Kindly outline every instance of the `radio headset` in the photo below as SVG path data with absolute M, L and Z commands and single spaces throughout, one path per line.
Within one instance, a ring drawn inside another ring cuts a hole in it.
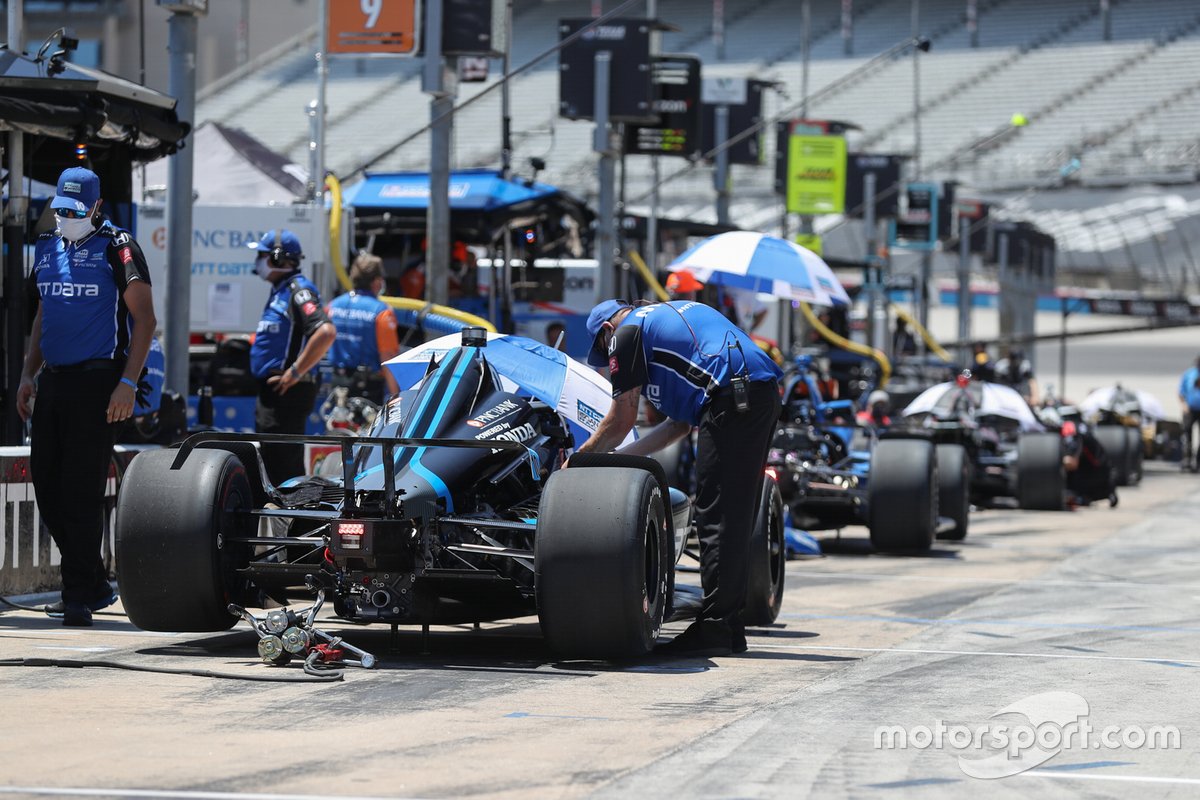
M 749 409 L 748 387 L 749 383 L 748 363 L 739 340 L 735 337 L 732 342 L 724 345 L 727 351 L 731 373 L 733 369 L 733 350 L 737 350 L 741 357 L 741 371 L 734 372 L 730 380 L 730 384 L 733 391 L 735 407 L 738 413 L 746 413 Z M 718 355 L 706 353 L 701 349 L 698 338 L 694 330 L 682 312 L 668 302 L 661 303 L 673 311 L 680 317 L 688 329 L 697 351 L 703 356 L 712 358 Z M 638 301 L 632 304 L 634 308 L 647 306 L 655 304 L 647 301 Z M 725 343 L 731 334 L 726 333 Z
M 281 233 L 280 229 L 274 229 L 273 234 L 273 243 L 272 248 L 268 254 L 268 264 L 275 269 L 286 269 L 285 256 L 281 241 Z

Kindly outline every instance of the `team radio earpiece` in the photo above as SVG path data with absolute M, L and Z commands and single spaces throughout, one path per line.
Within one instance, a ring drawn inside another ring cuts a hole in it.
M 281 236 L 279 228 L 273 231 L 274 236 L 272 248 L 268 254 L 268 264 L 275 269 L 281 269 L 285 268 L 285 254 L 281 242 Z

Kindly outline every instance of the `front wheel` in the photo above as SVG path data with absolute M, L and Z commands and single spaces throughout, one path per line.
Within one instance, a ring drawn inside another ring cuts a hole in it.
M 765 476 L 751 536 L 746 606 L 741 616 L 745 624 L 753 626 L 769 625 L 775 621 L 781 609 L 785 579 L 786 553 L 782 499 L 778 486 L 772 477 Z
M 195 449 L 177 471 L 171 468 L 179 450 L 151 450 L 140 453 L 131 463 L 123 481 L 116 511 L 116 540 L 119 592 L 131 623 L 144 630 L 203 632 L 227 630 L 238 620 L 226 610 L 230 602 L 241 602 L 245 584 L 236 573 L 250 560 L 246 546 L 230 540 L 250 536 L 253 523 L 245 512 L 252 508 L 253 497 L 246 471 L 238 456 L 224 450 Z
M 669 603 L 669 581 L 674 565 L 665 501 L 657 478 L 646 470 L 616 467 L 573 467 L 552 474 L 545 487 L 540 504 L 535 541 L 535 587 L 539 622 L 550 649 L 564 657 L 614 660 L 642 656 L 654 646 Z

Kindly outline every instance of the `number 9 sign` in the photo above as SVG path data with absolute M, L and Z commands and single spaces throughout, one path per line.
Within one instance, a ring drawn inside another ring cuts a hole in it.
M 418 0 L 328 0 L 328 53 L 366 54 L 415 55 L 418 50 Z

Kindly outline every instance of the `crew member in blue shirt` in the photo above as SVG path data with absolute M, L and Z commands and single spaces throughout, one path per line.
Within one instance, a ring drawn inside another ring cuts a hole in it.
M 712 307 L 688 300 L 632 306 L 615 299 L 599 303 L 590 313 L 586 328 L 593 339 L 588 364 L 608 367 L 614 400 L 595 433 L 578 448 L 578 452 L 608 452 L 620 444 L 636 422 L 640 396 L 645 396 L 667 419 L 621 453 L 649 455 L 686 436 L 693 427 L 698 427 L 696 462 L 697 490 L 696 503 L 704 600 L 698 620 L 659 650 L 674 654 L 704 656 L 746 651 L 746 640 L 741 614 L 746 598 L 752 530 L 770 442 L 780 413 L 779 367 L 740 329 Z
M 251 348 L 251 369 L 259 384 L 256 412 L 256 430 L 261 433 L 304 434 L 306 420 L 313 409 L 318 388 L 314 371 L 336 336 L 336 329 L 326 316 L 316 286 L 300 273 L 302 249 L 297 236 L 290 230 L 278 229 L 266 232 L 260 241 L 249 245 L 256 253 L 255 272 L 272 287 Z M 263 444 L 262 456 L 270 481 L 277 485 L 288 479 L 304 473 L 303 444 Z
M 1194 472 L 1200 471 L 1197 461 L 1197 447 L 1200 443 L 1200 438 L 1193 435 L 1194 428 L 1200 423 L 1200 357 L 1196 357 L 1194 366 L 1185 371 L 1181 378 L 1179 389 L 1179 396 L 1181 411 L 1184 453 L 1181 465 L 1183 469 Z
M 132 416 L 156 323 L 148 269 L 140 247 L 129 233 L 101 217 L 100 178 L 88 168 L 74 167 L 61 172 L 52 202 L 57 228 L 37 238 L 33 274 L 40 299 L 16 400 L 20 417 L 31 422 L 31 470 L 38 508 L 61 554 L 62 608 L 64 626 L 91 626 L 93 613 L 115 601 L 101 553 L 106 489 L 117 426 Z
M 351 396 L 365 397 L 381 405 L 385 399 L 385 386 L 388 394 L 396 394 L 399 390 L 395 377 L 382 364 L 400 352 L 395 314 L 389 306 L 377 298 L 384 285 L 382 259 L 370 253 L 360 253 L 352 265 L 349 276 L 354 290 L 333 299 L 326 311 L 338 332 L 330 352 L 330 359 L 335 371 L 334 384 L 349 386 Z

